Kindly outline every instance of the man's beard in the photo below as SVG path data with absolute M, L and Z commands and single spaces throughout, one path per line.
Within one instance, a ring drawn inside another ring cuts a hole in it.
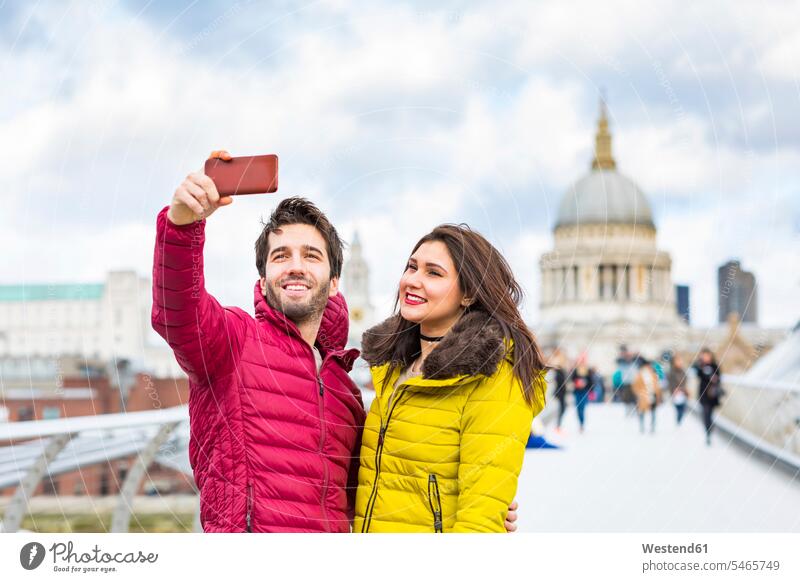
M 294 302 L 290 300 L 283 302 L 279 294 L 280 284 L 277 289 L 271 284 L 266 285 L 265 299 L 272 308 L 282 313 L 289 319 L 297 324 L 320 318 L 327 304 L 330 286 L 330 281 L 328 281 L 318 287 L 317 292 L 313 294 L 307 302 L 301 303 Z M 309 281 L 293 279 L 291 280 L 282 282 L 283 285 L 289 284 L 293 281 L 308 284 Z

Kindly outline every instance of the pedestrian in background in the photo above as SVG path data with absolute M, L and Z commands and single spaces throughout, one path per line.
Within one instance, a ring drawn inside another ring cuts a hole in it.
M 590 392 L 593 386 L 593 376 L 587 364 L 585 354 L 579 358 L 575 369 L 572 375 L 573 393 L 579 422 L 580 432 L 583 433 L 585 426 L 585 410 L 588 400 Z
M 633 413 L 635 400 L 633 395 L 632 386 L 633 381 L 637 374 L 638 368 L 634 356 L 628 349 L 626 345 L 621 345 L 619 352 L 619 356 L 616 361 L 617 365 L 617 369 L 613 376 L 613 382 L 615 391 L 613 401 L 623 401 L 625 408 L 625 415 L 627 416 Z
M 681 425 L 688 401 L 688 391 L 686 383 L 686 371 L 684 366 L 682 356 L 675 354 L 672 359 L 668 376 L 668 384 L 672 402 L 676 411 L 676 421 L 678 426 Z
M 695 363 L 694 368 L 697 374 L 699 382 L 698 389 L 698 399 L 702 407 L 704 424 L 706 435 L 706 443 L 709 447 L 711 443 L 711 434 L 713 426 L 713 412 L 716 407 L 720 405 L 721 396 L 723 395 L 720 376 L 721 374 L 718 364 L 711 350 L 704 347 L 701 351 L 699 360 Z
M 640 366 L 639 371 L 633 383 L 633 391 L 636 398 L 637 408 L 640 424 L 640 432 L 645 433 L 645 416 L 649 411 L 651 414 L 651 428 L 650 432 L 654 434 L 656 421 L 656 412 L 657 406 L 661 403 L 662 393 L 658 377 L 652 366 L 651 361 L 644 359 L 640 359 Z

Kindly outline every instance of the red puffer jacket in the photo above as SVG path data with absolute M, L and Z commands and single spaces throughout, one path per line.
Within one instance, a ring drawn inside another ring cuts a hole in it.
M 318 374 L 312 349 L 302 338 L 296 325 L 266 303 L 257 282 L 255 289 L 255 319 L 241 309 L 221 306 L 204 288 L 203 255 L 205 221 L 177 227 L 166 218 L 167 207 L 158 215 L 153 274 L 152 326 L 168 342 L 190 380 L 189 408 L 191 433 L 189 456 L 200 495 L 201 519 L 205 532 L 349 532 L 357 474 L 361 433 L 365 415 L 359 391 L 347 374 L 359 351 L 344 349 L 348 333 L 348 310 L 342 295 L 329 299 L 316 342 L 324 361 Z

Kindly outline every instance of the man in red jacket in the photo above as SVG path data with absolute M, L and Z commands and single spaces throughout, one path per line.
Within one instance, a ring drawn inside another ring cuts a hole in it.
M 337 288 L 342 264 L 342 244 L 334 227 L 312 203 L 300 198 L 287 198 L 278 205 L 256 243 L 256 264 L 260 277 L 254 288 L 256 318 L 235 307 L 223 307 L 204 289 L 203 254 L 205 222 L 218 208 L 231 204 L 231 197 L 220 197 L 212 180 L 201 172 L 190 174 L 176 190 L 170 205 L 159 213 L 153 272 L 152 326 L 168 342 L 190 380 L 190 458 L 200 495 L 201 521 L 206 532 L 349 532 L 361 433 L 365 415 L 360 393 L 348 374 L 359 351 L 345 349 L 349 321 L 346 303 Z M 227 152 L 215 152 L 212 156 L 229 159 Z

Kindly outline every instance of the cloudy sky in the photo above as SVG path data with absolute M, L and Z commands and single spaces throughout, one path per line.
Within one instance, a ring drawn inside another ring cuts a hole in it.
M 551 246 L 551 229 L 562 193 L 589 168 L 600 90 L 607 95 L 618 167 L 648 194 L 659 230 L 659 246 L 672 254 L 674 281 L 691 285 L 693 321 L 703 326 L 716 319 L 716 266 L 735 256 L 758 277 L 760 321 L 769 326 L 792 326 L 800 317 L 800 3 L 717 2 L 676 4 L 672 2 L 439 2 L 433 10 L 429 2 L 47 2 L 0 4 L 0 137 L 3 209 L 0 213 L 1 283 L 101 282 L 109 269 L 133 269 L 146 276 L 151 268 L 155 216 L 187 173 L 200 168 L 209 151 L 225 147 L 235 155 L 279 153 L 281 160 L 280 196 L 303 194 L 320 204 L 348 240 L 358 228 L 372 272 L 371 286 L 379 314 L 388 314 L 390 297 L 414 241 L 439 222 L 466 222 L 483 232 L 508 256 L 526 291 L 525 316 L 535 323 L 539 294 L 538 258 Z M 207 286 L 222 302 L 252 309 L 252 286 L 257 276 L 252 248 L 262 218 L 276 204 L 277 195 L 241 198 L 208 220 Z

